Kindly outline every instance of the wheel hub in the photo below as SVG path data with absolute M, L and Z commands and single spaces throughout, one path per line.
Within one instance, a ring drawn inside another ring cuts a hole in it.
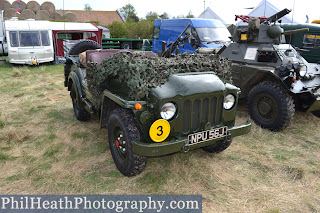
M 277 109 L 276 104 L 271 97 L 267 96 L 264 96 L 260 98 L 257 103 L 257 109 L 260 115 L 261 116 L 265 119 L 270 120 L 271 118 L 271 120 L 275 118 L 277 113 Z
M 123 160 L 125 160 L 126 156 L 126 142 L 124 137 L 122 131 L 117 131 L 117 133 L 115 135 L 115 140 L 114 144 L 117 155 Z
M 266 115 L 271 112 L 272 107 L 270 106 L 268 102 L 264 101 L 262 101 L 258 103 L 258 109 L 260 114 L 262 115 Z

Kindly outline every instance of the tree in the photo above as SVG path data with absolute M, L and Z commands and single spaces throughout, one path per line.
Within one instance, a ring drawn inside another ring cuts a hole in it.
M 146 15 L 146 20 L 150 21 L 154 21 L 154 20 L 159 18 L 159 15 L 155 12 L 150 11 L 150 13 L 149 11 Z
M 120 11 L 120 14 L 125 22 L 130 22 L 134 21 L 135 22 L 139 21 L 139 19 L 136 13 L 136 11 L 132 4 L 126 4 L 126 5 L 121 8 L 120 7 L 119 13 Z
M 169 19 L 169 17 L 167 13 L 165 11 L 163 14 L 158 17 L 161 19 Z
M 110 34 L 111 38 L 128 38 L 129 34 L 127 30 L 127 27 L 125 23 L 121 22 L 113 22 L 113 23 L 106 26 L 110 31 Z
M 97 21 L 91 20 L 93 21 L 89 21 L 85 23 L 93 23 L 97 25 L 97 26 L 101 25 L 100 22 L 101 21 Z
M 194 14 L 193 16 L 191 9 L 186 17 L 187 18 L 194 18 Z
M 85 4 L 84 6 L 84 10 L 87 11 L 92 11 L 92 9 L 90 5 L 89 4 Z
M 152 38 L 153 30 L 153 21 L 145 20 L 141 20 L 143 21 L 135 22 L 130 22 L 126 23 L 127 30 L 130 38 L 144 38 L 142 39 Z

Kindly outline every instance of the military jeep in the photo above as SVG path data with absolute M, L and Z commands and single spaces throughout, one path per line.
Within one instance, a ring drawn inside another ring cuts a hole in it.
M 101 50 L 98 44 L 89 40 L 81 40 L 70 49 L 65 66 L 65 85 L 70 92 L 74 113 L 77 119 L 81 121 L 90 120 L 91 114 L 96 113 L 100 120 L 100 127 L 108 129 L 108 139 L 111 152 L 115 165 L 124 176 L 135 176 L 142 172 L 146 166 L 148 157 L 162 156 L 177 152 L 187 152 L 194 149 L 199 148 L 211 153 L 220 152 L 227 148 L 231 143 L 234 137 L 248 133 L 251 127 L 250 121 L 240 126 L 235 126 L 235 120 L 238 98 L 240 89 L 230 84 L 222 82 L 212 70 L 205 72 L 175 73 L 169 75 L 167 79 L 158 86 L 154 86 L 147 91 L 139 92 L 130 88 L 129 84 L 132 79 L 122 80 L 128 75 L 132 75 L 133 66 L 139 66 L 138 61 L 128 62 L 136 58 L 143 57 L 144 63 L 151 65 L 155 63 L 162 63 L 165 58 L 156 56 L 153 52 L 133 52 L 129 50 Z M 175 66 L 179 68 L 180 62 L 176 60 L 181 56 L 174 56 Z M 143 75 L 155 71 L 142 67 L 148 70 L 135 75 Z M 139 86 L 151 82 L 157 78 L 147 82 L 138 82 Z M 100 78 L 104 78 L 100 86 L 96 87 Z M 168 70 L 162 70 L 159 75 L 168 72 Z M 113 75 L 103 73 L 109 70 Z M 96 89 L 99 94 L 93 94 Z M 128 66 L 128 69 L 120 68 Z

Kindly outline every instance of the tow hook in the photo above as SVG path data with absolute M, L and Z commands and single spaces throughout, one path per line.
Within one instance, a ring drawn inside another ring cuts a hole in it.
M 232 140 L 232 136 L 229 130 L 227 133 L 226 139 L 228 142 Z
M 185 154 L 186 153 L 190 150 L 190 146 L 187 144 L 185 144 L 182 148 L 182 150 Z

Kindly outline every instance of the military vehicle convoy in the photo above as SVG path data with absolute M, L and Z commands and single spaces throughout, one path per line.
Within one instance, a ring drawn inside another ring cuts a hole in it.
M 96 50 L 101 47 L 95 42 L 87 40 L 81 40 L 70 49 L 65 66 L 65 85 L 70 92 L 74 113 L 77 119 L 81 121 L 89 120 L 92 114 L 97 114 L 101 128 L 108 128 L 108 137 L 109 145 L 114 162 L 119 171 L 126 176 L 132 176 L 137 175 L 145 169 L 148 157 L 161 156 L 177 152 L 186 152 L 198 148 L 202 148 L 209 153 L 221 152 L 230 145 L 234 137 L 248 133 L 251 127 L 250 121 L 242 125 L 236 126 L 235 120 L 238 98 L 240 89 L 219 79 L 218 75 L 223 76 L 223 72 L 228 72 L 228 61 L 216 55 L 205 56 L 185 54 L 178 55 L 171 57 L 157 57 L 153 52 L 133 52 L 129 50 Z
M 320 65 L 308 63 L 297 51 L 292 45 L 282 43 L 284 36 L 293 33 L 304 31 L 305 30 L 289 31 L 283 33 L 283 29 L 274 23 L 279 19 L 291 11 L 287 9 L 285 9 L 266 19 L 250 19 L 248 26 L 238 27 L 232 42 L 228 46 L 224 46 L 218 53 L 220 56 L 228 58 L 232 61 L 232 73 L 233 83 L 242 89 L 241 98 L 247 98 L 248 108 L 249 113 L 254 122 L 264 128 L 274 131 L 279 131 L 288 126 L 296 110 L 311 112 L 319 117 L 320 115 Z

